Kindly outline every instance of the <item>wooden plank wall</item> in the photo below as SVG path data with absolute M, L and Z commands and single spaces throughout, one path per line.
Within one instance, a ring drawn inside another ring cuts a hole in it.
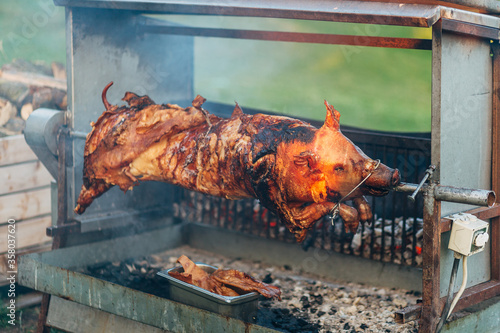
M 0 276 L 8 270 L 6 264 L 7 241 L 8 237 L 8 219 L 13 218 L 15 221 L 16 255 L 35 251 L 50 249 L 51 238 L 46 236 L 46 228 L 51 225 L 51 205 L 50 184 L 52 177 L 26 143 L 23 135 L 0 138 Z

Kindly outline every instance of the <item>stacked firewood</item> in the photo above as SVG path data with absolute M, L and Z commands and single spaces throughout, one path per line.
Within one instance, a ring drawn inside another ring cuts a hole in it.
M 63 65 L 59 63 L 52 63 L 50 66 L 43 63 L 35 63 L 17 59 L 10 63 L 3 66 L 0 70 L 0 137 L 10 135 L 20 134 L 24 128 L 25 122 L 31 113 L 38 108 L 44 107 L 54 109 L 65 110 L 67 106 L 66 83 L 66 72 Z

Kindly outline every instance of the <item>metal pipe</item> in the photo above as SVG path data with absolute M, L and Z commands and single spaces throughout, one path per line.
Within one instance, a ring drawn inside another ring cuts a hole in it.
M 496 200 L 496 196 L 494 191 L 486 190 L 459 188 L 448 186 L 444 186 L 438 185 L 434 190 L 434 195 L 437 200 L 443 201 L 454 202 L 473 205 L 492 207 Z
M 434 190 L 434 195 L 436 200 L 482 206 L 492 207 L 496 200 L 495 191 L 487 190 L 460 188 L 449 186 L 437 185 Z M 406 192 L 413 193 L 418 188 L 418 184 L 408 183 L 399 183 L 401 184 L 391 189 L 398 192 Z M 429 185 L 423 185 L 419 192 L 425 191 L 428 189 Z
M 404 192 L 413 193 L 418 187 L 418 185 L 413 183 L 406 183 L 402 182 L 397 186 L 391 189 L 397 192 Z M 423 185 L 423 187 L 419 190 L 423 191 L 429 185 Z
M 69 135 L 74 138 L 86 139 L 88 134 L 89 133 L 79 131 L 75 131 L 73 130 L 69 132 Z

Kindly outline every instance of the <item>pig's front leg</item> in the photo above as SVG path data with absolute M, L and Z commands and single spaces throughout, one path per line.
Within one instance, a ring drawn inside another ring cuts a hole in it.
M 332 202 L 325 202 L 323 203 L 313 203 L 307 206 L 293 207 L 291 209 L 292 215 L 297 224 L 300 224 L 301 228 L 308 229 L 312 226 L 312 224 L 332 211 L 336 204 Z M 367 212 L 363 210 L 363 213 L 358 213 L 357 209 L 341 203 L 339 206 L 339 214 L 345 224 L 346 232 L 356 232 L 360 220 L 360 216 L 368 217 Z M 365 209 L 364 205 L 363 209 Z
M 293 219 L 305 229 L 309 229 L 313 223 L 329 213 L 334 207 L 336 203 L 328 202 L 322 203 L 313 203 L 307 206 L 293 207 L 291 209 Z
M 353 201 L 354 205 L 359 214 L 359 219 L 361 223 L 367 222 L 371 222 L 373 217 L 372 211 L 370 206 L 364 197 L 354 198 Z
M 354 208 L 344 204 L 340 204 L 339 207 L 339 214 L 342 219 L 344 222 L 344 224 L 346 232 L 351 232 L 355 233 L 359 224 L 359 217 L 358 210 Z

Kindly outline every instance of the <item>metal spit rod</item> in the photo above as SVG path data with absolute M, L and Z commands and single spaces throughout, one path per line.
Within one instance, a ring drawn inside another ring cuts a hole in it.
M 88 133 L 86 133 L 84 132 L 71 130 L 69 133 L 70 136 L 75 138 L 86 139 Z
M 494 191 L 477 189 L 459 188 L 450 186 L 436 185 L 433 194 L 437 200 L 467 204 L 472 205 L 492 207 L 497 199 Z M 393 189 L 394 191 L 411 193 L 418 192 L 426 192 L 429 190 L 430 186 L 426 184 L 419 188 L 420 184 L 406 183 L 402 183 Z

